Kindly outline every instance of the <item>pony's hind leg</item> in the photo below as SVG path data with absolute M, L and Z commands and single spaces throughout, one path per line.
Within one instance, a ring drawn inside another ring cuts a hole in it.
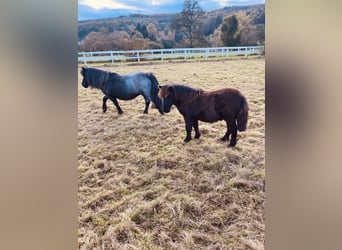
M 103 112 L 106 112 L 107 108 L 106 101 L 107 103 L 108 98 L 109 97 L 105 96 L 103 98 L 103 105 L 102 106 Z
M 122 114 L 123 112 L 120 106 L 119 105 L 119 104 L 116 98 L 114 97 L 109 97 L 109 99 L 113 102 L 117 109 L 118 113 L 118 114 Z
M 227 121 L 226 122 L 227 129 L 225 135 L 220 139 L 223 141 L 228 141 L 229 140 L 230 132 L 229 125 Z
M 237 126 L 235 122 L 236 121 L 232 121 L 228 123 L 229 128 L 231 132 L 231 140 L 228 146 L 230 147 L 234 147 L 236 144 L 237 138 L 236 140 L 237 134 Z

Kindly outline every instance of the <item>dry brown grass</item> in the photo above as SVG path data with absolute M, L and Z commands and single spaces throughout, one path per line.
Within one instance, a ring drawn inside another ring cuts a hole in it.
M 200 122 L 199 127 L 202 134 L 200 139 L 184 143 L 185 125 L 182 117 L 175 108 L 168 114 L 161 116 L 157 110 L 150 109 L 148 115 L 143 115 L 144 103 L 143 98 L 139 97 L 131 101 L 119 101 L 124 113 L 119 117 L 113 104 L 109 100 L 107 113 L 102 113 L 102 93 L 97 90 L 85 89 L 81 86 L 81 77 L 79 73 L 78 129 L 79 213 L 79 227 L 78 236 L 80 249 L 251 249 L 264 249 L 265 218 L 264 214 L 265 198 L 264 188 L 265 170 L 265 130 L 264 59 L 249 59 L 212 62 L 168 63 L 151 65 L 106 67 L 105 69 L 121 73 L 140 71 L 153 72 L 161 84 L 176 82 L 211 90 L 229 86 L 238 88 L 247 98 L 250 108 L 247 132 L 238 133 L 238 140 L 236 148 L 227 148 L 228 143 L 219 141 L 226 129 L 223 121 L 211 124 Z

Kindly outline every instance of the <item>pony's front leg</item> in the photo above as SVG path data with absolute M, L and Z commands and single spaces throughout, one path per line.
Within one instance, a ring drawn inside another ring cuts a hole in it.
M 143 113 L 146 114 L 148 113 L 148 109 L 149 107 L 150 101 L 146 101 L 145 99 L 145 108 Z
M 103 112 L 106 112 L 107 108 L 106 102 L 108 99 L 107 95 L 106 97 L 105 95 L 103 98 L 103 105 L 102 106 Z
M 193 120 L 193 125 L 195 132 L 195 137 L 196 139 L 200 138 L 201 134 L 200 135 L 198 124 L 198 120 Z
M 118 114 L 122 114 L 123 112 L 120 106 L 119 105 L 119 104 L 116 98 L 114 97 L 109 97 L 112 101 L 116 107 L 118 112 Z
M 191 118 L 185 118 L 184 116 L 185 121 L 186 135 L 186 139 L 185 137 L 184 142 L 189 142 L 191 139 L 191 134 L 193 123 Z

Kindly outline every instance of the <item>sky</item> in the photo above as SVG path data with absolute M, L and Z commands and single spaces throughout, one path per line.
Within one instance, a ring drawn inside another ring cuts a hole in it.
M 100 18 L 115 17 L 123 15 L 136 14 L 155 14 L 176 13 L 181 12 L 184 0 L 78 0 L 78 21 L 85 20 L 96 19 Z M 265 3 L 265 0 L 197 0 L 201 8 L 206 11 L 211 10 L 222 8 L 228 6 L 234 6 L 249 5 L 256 4 Z

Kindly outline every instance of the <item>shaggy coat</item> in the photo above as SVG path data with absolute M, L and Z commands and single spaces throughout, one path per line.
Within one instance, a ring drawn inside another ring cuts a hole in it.
M 113 102 L 116 107 L 119 114 L 122 114 L 123 112 L 117 100 L 117 99 L 126 100 L 130 100 L 140 95 L 144 96 L 145 102 L 145 106 L 144 113 L 148 113 L 149 104 L 152 101 L 158 109 L 161 114 L 163 113 L 161 106 L 161 99 L 157 96 L 159 88 L 159 84 L 155 76 L 151 73 L 147 73 L 141 72 L 124 75 L 119 74 L 107 71 L 100 70 L 95 68 L 82 67 L 81 73 L 83 77 L 82 84 L 83 87 L 87 88 L 88 86 L 102 90 L 105 96 L 103 98 L 103 112 L 106 112 L 107 108 L 106 102 L 109 98 Z
M 246 130 L 249 108 L 245 97 L 236 89 L 228 88 L 212 91 L 206 91 L 201 89 L 197 89 L 182 85 L 176 84 L 171 84 L 160 87 L 158 95 L 162 100 L 163 111 L 166 113 L 170 112 L 171 106 L 175 105 L 180 113 L 183 115 L 185 121 L 186 135 L 185 142 L 191 141 L 191 132 L 193 127 L 195 131 L 195 138 L 199 138 L 201 135 L 198 126 L 198 121 L 200 121 L 212 123 L 221 120 L 225 120 L 227 126 L 227 130 L 225 134 L 222 138 L 223 141 L 228 141 L 231 134 L 231 140 L 228 146 L 235 146 L 236 144 L 237 130 L 242 131 Z

